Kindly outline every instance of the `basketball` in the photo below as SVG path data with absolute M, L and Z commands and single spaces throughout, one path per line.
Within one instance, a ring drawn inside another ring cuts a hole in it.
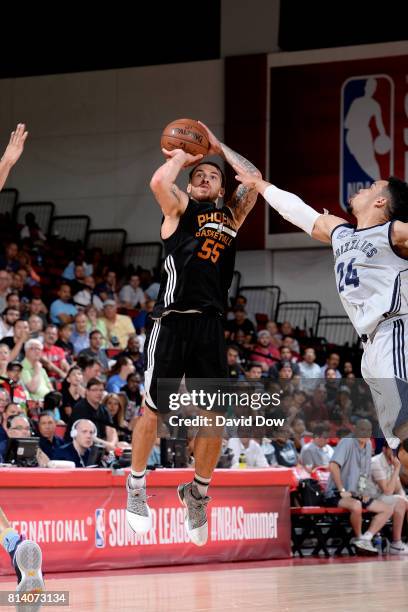
M 378 135 L 374 142 L 374 148 L 376 153 L 381 155 L 385 154 L 389 152 L 391 148 L 391 139 L 386 135 Z
M 201 154 L 205 156 L 208 152 L 210 147 L 206 131 L 198 122 L 192 119 L 183 118 L 175 120 L 168 124 L 163 131 L 161 138 L 161 147 L 170 150 L 179 148 L 192 155 Z

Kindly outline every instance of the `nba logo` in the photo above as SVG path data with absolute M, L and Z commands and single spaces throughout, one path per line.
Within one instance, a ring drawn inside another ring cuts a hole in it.
M 388 75 L 370 75 L 349 78 L 343 83 L 341 91 L 340 144 L 340 206 L 347 211 L 348 198 L 362 188 L 369 187 L 372 183 L 380 178 L 386 179 L 393 174 L 394 128 L 393 124 L 394 116 L 394 82 Z
M 97 548 L 101 548 L 105 547 L 105 509 L 99 508 L 95 510 L 95 545 Z

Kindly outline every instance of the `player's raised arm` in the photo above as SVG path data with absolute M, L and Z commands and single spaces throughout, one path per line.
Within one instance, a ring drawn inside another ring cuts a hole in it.
M 179 216 L 185 211 L 188 202 L 188 198 L 187 194 L 179 189 L 175 183 L 175 181 L 182 168 L 188 167 L 201 160 L 203 156 L 201 154 L 193 156 L 180 149 L 175 149 L 171 151 L 161 149 L 168 160 L 156 170 L 150 182 L 150 186 L 160 206 L 165 217 L 174 217 Z
M 248 160 L 217 139 L 216 137 L 206 125 L 199 121 L 199 123 L 207 132 L 210 145 L 209 155 L 216 154 L 221 156 L 237 171 L 241 171 L 247 173 L 254 178 L 262 178 L 260 171 Z M 253 188 L 241 183 L 234 192 L 231 199 L 227 204 L 231 209 L 238 230 L 257 201 L 258 192 Z
M 0 191 L 3 187 L 11 169 L 19 159 L 24 149 L 24 144 L 28 134 L 25 128 L 25 124 L 18 124 L 15 130 L 11 134 L 9 142 L 0 161 Z
M 315 239 L 325 243 L 330 243 L 332 230 L 339 225 L 346 222 L 344 219 L 328 214 L 320 214 L 294 194 L 280 189 L 261 178 L 255 177 L 250 173 L 241 171 L 239 166 L 232 164 L 237 173 L 236 178 L 242 185 L 254 189 L 263 196 L 270 206 L 276 210 L 281 216 L 291 223 L 303 230 Z

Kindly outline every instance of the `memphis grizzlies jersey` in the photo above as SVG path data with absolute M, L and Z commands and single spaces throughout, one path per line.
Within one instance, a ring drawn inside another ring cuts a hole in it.
M 359 335 L 372 333 L 380 322 L 388 318 L 408 314 L 408 260 L 398 255 L 391 242 L 392 221 L 364 229 L 356 229 L 352 224 L 341 224 L 332 231 L 332 244 L 335 262 L 334 267 L 337 287 L 341 301 L 354 327 Z

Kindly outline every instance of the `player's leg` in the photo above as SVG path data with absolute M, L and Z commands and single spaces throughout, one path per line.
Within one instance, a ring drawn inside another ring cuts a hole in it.
M 195 474 L 192 482 L 183 484 L 178 487 L 178 492 L 180 500 L 186 508 L 186 528 L 192 542 L 199 546 L 204 545 L 208 538 L 208 526 L 206 508 L 210 499 L 207 494 L 213 472 L 218 462 L 222 444 L 223 427 L 216 425 L 217 407 L 212 411 L 201 411 L 201 416 L 206 416 L 208 425 L 199 429 L 194 444 Z M 205 391 L 216 392 L 218 388 L 217 379 L 224 379 L 227 375 L 226 352 L 223 329 L 220 319 L 216 317 L 201 317 L 195 326 L 191 340 L 191 353 L 186 366 L 186 372 L 187 386 L 191 385 L 198 391 L 197 386 L 203 387 Z
M 12 528 L 6 516 L 0 507 L 0 543 L 10 556 L 12 564 L 15 570 L 18 582 L 17 591 L 36 592 L 44 591 L 45 587 L 41 570 L 42 564 L 42 555 L 41 550 L 37 543 L 23 538 L 16 530 Z

